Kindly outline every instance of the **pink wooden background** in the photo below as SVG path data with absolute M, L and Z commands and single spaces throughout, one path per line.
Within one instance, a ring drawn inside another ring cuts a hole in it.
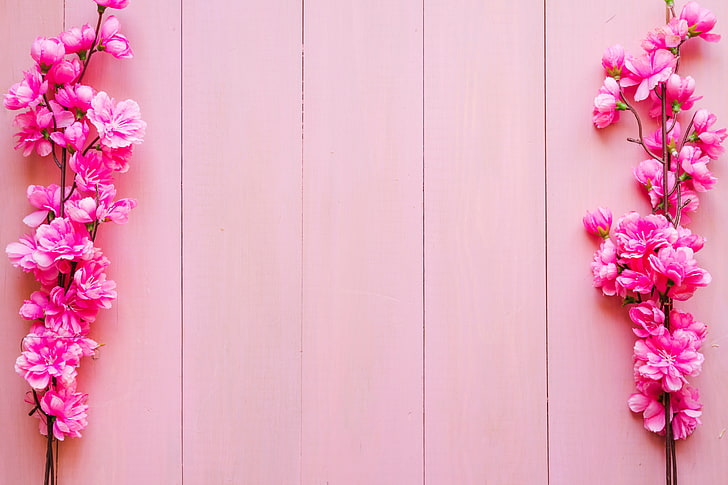
M 649 485 L 663 483 L 661 441 L 647 433 L 625 405 L 631 389 L 631 335 L 624 311 L 590 287 L 589 265 L 594 247 L 579 225 L 585 209 L 608 204 L 616 213 L 648 207 L 629 177 L 640 151 L 622 141 L 633 132 L 631 123 L 600 133 L 590 126 L 591 101 L 601 81 L 599 61 L 604 47 L 618 42 L 635 49 L 644 33 L 664 19 L 663 1 L 653 0 L 492 2 L 480 0 L 135 1 L 118 16 L 137 53 L 133 61 L 99 62 L 89 78 L 118 98 L 138 99 L 149 127 L 130 172 L 120 179 L 119 191 L 140 201 L 128 226 L 107 228 L 102 238 L 121 299 L 95 326 L 94 338 L 106 344 L 97 360 L 86 360 L 81 369 L 83 388 L 90 393 L 91 420 L 84 437 L 61 445 L 61 484 L 307 485 L 596 484 Z M 702 428 L 678 449 L 682 485 L 721 484 L 728 475 L 728 261 L 728 188 L 723 181 L 706 197 L 692 227 L 709 238 L 700 259 L 715 281 L 687 305 L 711 326 L 703 375 L 697 379 L 705 405 Z M 26 386 L 12 368 L 27 326 L 16 312 L 34 285 L 10 264 L 0 265 L 0 384 L 0 484 L 41 483 L 43 442 L 22 401 Z M 31 40 L 94 18 L 90 0 L 33 0 L 0 0 L 0 90 L 5 91 L 28 65 Z M 12 113 L 0 114 L 1 206 L 0 242 L 3 246 L 23 233 L 24 186 L 51 181 L 51 170 L 12 151 Z M 683 68 L 695 77 L 705 105 L 728 124 L 728 39 L 719 45 L 699 45 Z M 720 18 L 718 31 L 728 35 L 728 3 L 704 0 Z M 718 161 L 714 171 L 725 180 L 728 170 Z

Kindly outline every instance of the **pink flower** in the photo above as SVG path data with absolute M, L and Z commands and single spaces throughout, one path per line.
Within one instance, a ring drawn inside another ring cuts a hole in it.
M 80 151 L 73 154 L 69 160 L 69 165 L 76 174 L 75 181 L 79 188 L 84 192 L 95 193 L 98 186 L 105 186 L 111 184 L 113 180 L 113 174 L 111 168 L 106 165 L 102 156 L 97 150 L 91 150 L 84 156 Z
M 676 310 L 670 311 L 670 325 L 673 331 L 681 330 L 693 340 L 693 345 L 696 350 L 699 350 L 707 336 L 707 326 L 703 323 L 694 319 L 693 315 L 689 313 Z
M 47 78 L 49 82 L 55 85 L 62 85 L 70 83 L 76 79 L 82 73 L 82 65 L 78 58 L 70 60 L 62 60 L 55 64 L 53 66 L 47 73 Z
M 80 84 L 77 84 L 72 86 L 68 85 L 62 87 L 57 90 L 55 98 L 58 103 L 67 108 L 77 110 L 77 112 L 84 113 L 89 110 L 95 93 L 92 87 Z
M 129 168 L 129 161 L 131 158 L 133 150 L 133 144 L 126 147 L 112 148 L 102 144 L 102 152 L 106 165 L 110 167 L 114 171 L 118 171 L 121 173 L 127 172 Z
M 89 395 L 75 392 L 75 385 L 70 387 L 47 391 L 41 400 L 41 408 L 43 412 L 50 416 L 56 417 L 53 421 L 53 435 L 59 440 L 63 441 L 66 436 L 73 437 L 81 437 L 81 432 L 87 425 L 87 414 L 88 406 L 86 403 Z M 47 435 L 47 425 L 41 422 L 40 430 L 42 434 Z
M 11 110 L 15 110 L 27 108 L 34 108 L 43 101 L 43 95 L 47 92 L 48 86 L 48 82 L 43 80 L 41 73 L 36 69 L 32 69 L 24 72 L 24 79 L 19 83 L 14 84 L 10 89 L 9 93 L 4 95 L 4 106 Z
M 620 79 L 620 84 L 624 87 L 638 85 L 637 90 L 634 97 L 635 101 L 641 101 L 647 98 L 650 92 L 658 83 L 666 81 L 673 72 L 676 64 L 676 57 L 671 53 L 664 50 L 658 50 L 637 58 L 629 58 L 625 59 L 625 66 L 627 70 L 627 76 Z
M 638 266 L 642 266 L 642 259 L 632 259 L 634 260 L 629 260 L 630 266 L 637 267 L 636 269 L 629 268 L 622 271 L 617 278 L 617 284 L 618 288 L 623 288 L 638 293 L 646 295 L 651 294 L 655 285 L 649 275 L 645 273 L 644 269 Z
M 87 335 L 90 329 L 89 323 L 94 321 L 98 313 L 98 307 L 93 307 L 80 300 L 77 296 L 75 289 L 72 284 L 68 291 L 61 287 L 56 287 L 52 289 L 49 295 L 48 304 L 45 309 L 46 318 L 45 322 L 47 327 L 55 332 L 76 336 L 79 335 Z
M 702 152 L 699 148 L 691 146 L 685 146 L 680 152 L 678 161 L 685 174 L 689 175 L 688 179 L 691 183 L 694 189 L 700 192 L 705 192 L 713 187 L 717 180 L 707 168 L 707 164 L 711 160 L 706 156 L 702 156 Z
M 39 291 L 35 291 L 30 296 L 30 300 L 25 300 L 19 312 L 19 313 L 23 319 L 30 320 L 42 319 L 45 315 L 45 309 L 48 305 L 48 298 L 46 294 Z
M 593 123 L 598 128 L 604 128 L 619 120 L 619 111 L 627 109 L 625 104 L 620 100 L 621 96 L 619 86 L 616 80 L 611 77 L 607 77 L 594 100 L 593 117 Z
M 715 115 L 704 109 L 700 109 L 695 113 L 693 125 L 694 131 L 690 136 L 689 141 L 696 142 L 703 152 L 712 159 L 716 159 L 726 150 L 721 145 L 727 135 L 725 128 L 717 130 L 710 130 L 710 127 L 716 122 L 717 118 Z
M 51 143 L 48 139 L 51 130 L 53 126 L 53 113 L 43 106 L 17 115 L 15 119 L 15 124 L 20 128 L 20 132 L 16 133 L 18 140 L 15 149 L 23 149 L 23 156 L 30 156 L 34 150 L 41 156 L 46 156 L 50 154 L 52 149 Z
M 86 234 L 84 234 L 66 218 L 56 218 L 49 224 L 43 224 L 37 228 L 35 237 L 37 245 L 32 257 L 40 268 L 49 268 L 55 266 L 58 262 L 79 260 L 91 251 L 93 245 Z M 61 265 L 58 269 L 64 272 L 65 266 Z
M 85 197 L 85 198 L 67 202 L 65 207 L 68 217 L 75 222 L 84 224 L 93 223 L 96 219 L 96 214 L 97 204 L 95 198 L 91 197 Z
M 635 178 L 647 191 L 651 204 L 654 209 L 662 204 L 664 191 L 663 182 L 663 167 L 661 163 L 651 158 L 643 161 L 634 169 L 634 174 Z M 675 181 L 674 172 L 668 171 L 668 187 L 673 188 Z
M 69 148 L 72 153 L 83 149 L 87 139 L 89 131 L 89 126 L 84 122 L 78 121 L 65 128 L 64 132 L 57 131 L 52 133 L 50 137 L 57 145 L 65 148 Z
M 595 212 L 587 212 L 583 219 L 583 225 L 590 234 L 605 238 L 609 237 L 609 232 L 612 222 L 612 215 L 611 210 L 599 207 Z
M 695 376 L 699 374 L 704 359 L 703 355 L 693 347 L 691 339 L 682 332 L 676 331 L 671 335 L 668 331 L 658 336 L 651 336 L 644 339 L 637 340 L 634 347 L 635 360 L 639 375 L 645 378 L 660 382 L 665 392 L 672 392 L 680 390 L 686 381 L 686 376 Z
M 652 214 L 642 217 L 637 212 L 631 212 L 618 220 L 615 229 L 611 232 L 616 242 L 618 253 L 624 258 L 642 258 L 651 254 L 657 249 L 670 246 L 677 240 L 678 235 L 676 230 L 664 216 Z
M 655 433 L 663 433 L 665 426 L 665 408 L 661 401 L 662 391 L 661 387 L 658 382 L 650 381 L 645 381 L 641 384 L 638 384 L 638 392 L 631 395 L 628 401 L 629 406 L 632 411 L 636 413 L 643 413 L 644 425 L 646 429 Z
M 610 239 L 605 239 L 601 244 L 599 249 L 595 252 L 593 261 L 591 265 L 593 276 L 593 286 L 596 288 L 602 288 L 602 292 L 606 295 L 611 296 L 617 294 L 616 279 L 619 274 L 619 270 L 617 264 L 616 248 Z
M 81 27 L 73 27 L 70 30 L 60 34 L 60 39 L 64 44 L 66 53 L 70 54 L 88 51 L 93 45 L 95 37 L 95 30 L 90 24 L 86 24 Z M 81 57 L 85 58 L 85 55 Z
M 692 108 L 695 101 L 702 99 L 702 96 L 694 96 L 695 86 L 695 80 L 689 76 L 683 78 L 676 74 L 672 74 L 666 82 L 667 116 L 670 117 L 678 113 L 682 110 L 688 110 Z M 650 94 L 650 99 L 654 102 L 650 112 L 650 116 L 656 118 L 661 116 L 661 102 L 653 90 Z
M 129 4 L 129 0 L 94 0 L 99 6 L 117 9 L 123 9 Z
M 702 405 L 699 401 L 699 394 L 698 390 L 685 384 L 680 391 L 671 394 L 670 405 L 673 416 L 672 424 L 674 439 L 686 439 L 696 428 L 701 422 L 699 418 L 702 414 Z
M 652 275 L 656 288 L 662 293 L 677 300 L 683 301 L 689 299 L 698 287 L 706 287 L 711 281 L 711 275 L 703 269 L 698 267 L 691 248 L 683 247 L 666 247 L 660 249 L 657 254 L 649 254 L 649 262 L 653 270 Z
M 92 107 L 87 114 L 89 119 L 97 129 L 103 145 L 113 148 L 123 147 L 133 144 L 141 143 L 147 124 L 142 120 L 138 104 L 132 100 L 123 101 L 118 104 L 103 91 L 95 96 L 92 102 Z
M 717 20 L 714 14 L 707 9 L 700 7 L 696 2 L 692 1 L 686 4 L 680 13 L 679 18 L 685 20 L 688 25 L 688 33 L 689 37 L 693 37 L 698 36 L 709 42 L 716 42 L 720 39 L 720 35 L 709 33 L 715 25 Z
M 629 313 L 630 318 L 638 327 L 632 330 L 639 338 L 645 338 L 651 335 L 660 335 L 666 331 L 664 324 L 665 316 L 659 306 L 652 300 L 640 303 L 630 308 Z
M 109 309 L 113 301 L 117 298 L 117 294 L 115 290 L 116 282 L 107 279 L 102 266 L 87 263 L 87 264 L 80 266 L 74 275 L 74 284 L 76 295 L 79 299 L 84 300 L 87 307 L 91 307 Z
M 76 375 L 76 368 L 79 364 L 80 354 L 79 349 L 69 340 L 30 334 L 23 339 L 24 352 L 16 359 L 15 371 L 23 376 L 33 389 L 43 389 L 49 386 L 52 378 L 66 381 L 74 379 Z
M 662 129 L 658 129 L 650 135 L 645 136 L 644 141 L 647 147 L 657 153 L 661 153 L 663 140 L 662 137 Z M 671 152 L 675 151 L 678 143 L 681 141 L 681 128 L 679 122 L 675 122 L 673 129 L 668 132 L 667 142 L 668 148 Z
M 695 252 L 697 252 L 704 247 L 705 239 L 697 234 L 693 234 L 688 228 L 682 226 L 678 226 L 678 239 L 673 247 L 688 247 Z
M 624 49 L 621 45 L 617 44 L 608 48 L 603 55 L 602 60 L 602 64 L 608 76 L 615 79 L 620 79 L 624 67 L 625 53 Z
M 42 72 L 47 72 L 55 64 L 63 59 L 66 53 L 64 45 L 59 39 L 53 38 L 37 37 L 33 43 L 31 49 L 31 56 L 38 64 Z
M 687 35 L 688 29 L 687 22 L 681 19 L 673 18 L 668 25 L 657 28 L 648 34 L 641 44 L 641 46 L 646 52 L 650 53 L 660 49 L 668 50 L 677 47 Z
M 26 193 L 29 201 L 32 206 L 38 209 L 24 218 L 22 222 L 31 227 L 36 227 L 45 222 L 51 212 L 53 216 L 59 213 L 61 195 L 59 185 L 52 184 L 47 187 L 39 185 L 30 185 L 27 189 Z M 70 191 L 69 187 L 66 192 Z
M 123 35 L 119 33 L 120 27 L 120 23 L 116 17 L 111 14 L 104 22 L 101 27 L 99 34 L 99 40 L 97 46 L 98 51 L 106 51 L 116 58 L 129 58 L 133 57 L 133 53 L 127 38 Z

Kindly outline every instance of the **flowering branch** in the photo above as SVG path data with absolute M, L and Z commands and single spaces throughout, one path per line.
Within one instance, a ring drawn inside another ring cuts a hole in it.
M 104 20 L 106 8 L 124 9 L 130 0 L 94 0 L 98 14 L 96 26 L 75 27 L 52 38 L 38 37 L 30 49 L 35 63 L 4 97 L 5 108 L 23 111 L 14 118 L 19 129 L 16 147 L 27 157 L 34 153 L 42 157 L 50 156 L 59 171 L 59 185 L 32 185 L 27 188 L 27 198 L 35 210 L 22 221 L 35 231 L 6 246 L 6 252 L 13 265 L 33 274 L 40 286 L 20 308 L 20 316 L 32 322 L 30 331 L 23 340 L 21 354 L 16 360 L 15 369 L 32 387 L 25 401 L 33 406 L 29 414 L 38 417 L 40 433 L 46 436 L 44 485 L 57 485 L 58 442 L 68 437 L 79 437 L 87 425 L 88 395 L 77 391 L 76 375 L 82 358 L 94 355 L 99 345 L 89 337 L 90 328 L 101 309 L 109 309 L 116 298 L 115 283 L 107 278 L 106 269 L 111 263 L 94 244 L 99 227 L 106 222 L 125 224 L 136 200 L 115 198 L 114 173 L 128 171 L 133 145 L 141 143 L 146 127 L 136 102 L 128 100 L 117 103 L 104 92 L 82 83 L 94 52 L 106 52 L 117 58 L 131 58 L 133 53 L 116 17 L 111 15 Z
M 643 54 L 638 57 L 628 55 L 620 45 L 609 47 L 601 60 L 607 76 L 594 102 L 593 121 L 597 128 L 604 128 L 619 120 L 620 111 L 629 111 L 637 121 L 638 137 L 627 140 L 641 145 L 650 158 L 639 163 L 633 172 L 637 181 L 648 193 L 653 213 L 644 217 L 633 211 L 620 218 L 612 229 L 612 213 L 607 209 L 588 212 L 583 221 L 587 231 L 603 239 L 591 265 L 595 286 L 608 296 L 619 296 L 627 307 L 637 340 L 634 346 L 635 391 L 628 400 L 631 411 L 642 414 L 645 428 L 665 437 L 666 485 L 677 485 L 676 440 L 686 438 L 699 426 L 702 412 L 698 390 L 688 384 L 688 377 L 699 375 L 704 358 L 700 349 L 706 338 L 707 326 L 688 313 L 675 308 L 675 302 L 689 300 L 697 289 L 711 283 L 711 274 L 699 267 L 693 255 L 704 246 L 704 239 L 682 225 L 690 222 L 689 215 L 699 207 L 698 193 L 711 189 L 717 181 L 708 168 L 708 163 L 722 155 L 726 129 L 712 130 L 717 117 L 705 109 L 694 111 L 683 134 L 679 120 L 702 97 L 694 96 L 695 80 L 677 75 L 681 47 L 686 41 L 699 37 L 711 43 L 721 38 L 711 32 L 716 23 L 715 15 L 691 0 L 677 15 L 672 0 L 666 0 L 666 24 L 649 33 L 642 43 Z M 638 103 L 648 100 L 653 104 L 649 113 L 658 126 L 656 131 L 646 137 L 640 115 L 629 99 Z

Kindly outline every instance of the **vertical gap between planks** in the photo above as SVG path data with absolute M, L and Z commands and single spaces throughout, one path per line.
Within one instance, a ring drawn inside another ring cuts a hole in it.
M 427 469 L 426 464 L 426 225 L 425 204 L 426 200 L 425 169 L 425 0 L 422 0 L 421 28 L 422 30 L 422 48 L 421 52 L 422 72 L 421 71 L 422 81 L 421 87 L 422 93 L 422 108 L 421 112 L 422 120 L 422 231 L 422 477 L 423 485 L 425 485 L 427 481 L 426 473 Z
M 184 61 L 184 0 L 180 0 L 180 35 L 179 39 L 180 45 L 180 139 L 180 166 L 179 170 L 180 190 L 180 301 L 180 483 L 184 485 L 185 432 L 184 419 L 185 415 L 184 384 L 184 345 L 185 341 L 184 324 L 185 311 L 184 302 L 184 152 L 184 118 L 183 114 L 184 102 L 184 77 L 183 73 Z
M 303 412 L 303 389 L 304 383 L 303 364 L 304 314 L 304 87 L 305 75 L 304 62 L 305 18 L 305 0 L 301 0 L 301 61 L 300 65 L 301 73 L 301 144 L 300 160 L 301 162 L 300 175 L 301 179 L 300 188 L 300 229 L 301 233 L 300 244 L 300 285 L 299 336 L 300 340 L 299 347 L 299 409 L 300 413 L 299 432 L 299 483 L 303 485 L 303 423 L 304 419 Z
M 547 110 L 548 106 L 547 97 L 547 5 L 547 0 L 543 0 L 543 129 L 544 163 L 544 254 L 544 285 L 545 291 L 544 295 L 545 301 L 544 311 L 545 325 L 545 357 L 546 401 L 545 405 L 546 421 L 546 464 L 547 484 L 550 484 L 550 436 L 549 391 L 549 300 L 548 273 L 548 161 Z

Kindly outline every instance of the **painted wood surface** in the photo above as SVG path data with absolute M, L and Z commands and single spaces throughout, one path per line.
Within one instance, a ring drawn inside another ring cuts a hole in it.
M 492 3 L 474 1 L 452 2 L 433 0 L 425 2 L 425 267 L 426 281 L 425 411 L 427 483 L 442 485 L 460 483 L 547 483 L 546 416 L 546 354 L 544 218 L 543 9 L 542 2 Z
M 100 241 L 113 263 L 110 276 L 117 281 L 120 300 L 97 324 L 94 337 L 106 344 L 99 359 L 83 364 L 81 384 L 91 395 L 90 425 L 82 439 L 61 444 L 61 484 L 65 484 L 416 485 L 550 483 L 661 484 L 662 448 L 625 406 L 631 383 L 632 336 L 623 310 L 591 288 L 589 268 L 594 245 L 580 227 L 584 210 L 607 204 L 617 213 L 648 207 L 629 174 L 640 150 L 621 141 L 634 133 L 629 122 L 599 133 L 590 126 L 592 99 L 601 81 L 600 58 L 605 47 L 618 42 L 635 50 L 645 32 L 665 18 L 662 2 L 529 1 L 506 5 L 472 0 L 201 2 L 174 2 L 134 2 L 117 14 L 136 51 L 134 60 L 100 62 L 89 75 L 118 99 L 138 99 L 149 128 L 129 173 L 120 178 L 119 191 L 140 201 L 127 226 L 107 228 Z M 723 180 L 728 174 L 721 160 L 713 168 L 721 180 L 715 192 L 703 196 L 693 228 L 709 239 L 700 257 L 715 279 L 688 304 L 710 325 L 704 372 L 697 380 L 705 405 L 702 428 L 678 449 L 682 484 L 718 484 L 728 473 L 728 385 L 728 333 L 724 247 L 728 247 Z M 11 368 L 27 326 L 16 313 L 34 283 L 8 264 L 2 266 L 1 303 L 0 428 L 7 432 L 0 449 L 0 483 L 40 483 L 43 443 L 21 400 L 26 386 Z M 38 11 L 26 13 L 27 2 L 0 0 L 0 85 L 5 91 L 29 64 L 28 49 L 35 35 L 50 35 L 93 18 L 92 1 L 37 1 Z M 12 151 L 12 113 L 0 115 L 2 245 L 24 233 L 25 185 L 52 182 L 52 172 Z M 728 43 L 695 47 L 683 69 L 695 77 L 705 105 L 728 123 Z M 728 6 L 705 0 L 710 8 L 728 25 Z

